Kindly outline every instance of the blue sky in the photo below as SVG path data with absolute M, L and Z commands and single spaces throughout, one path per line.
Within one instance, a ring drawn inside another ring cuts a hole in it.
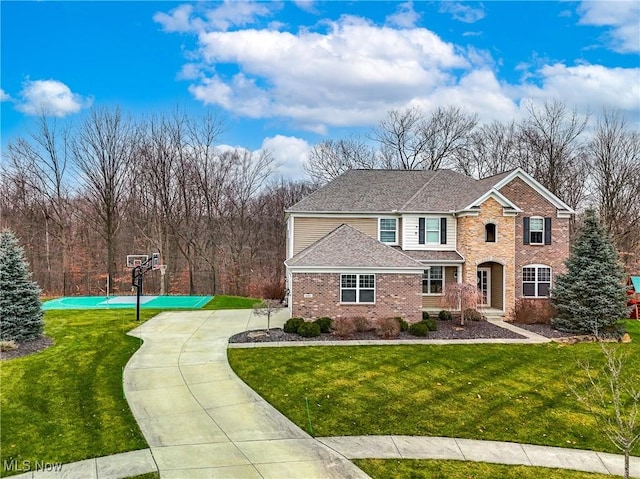
M 228 145 L 270 150 L 287 176 L 302 176 L 300 165 L 312 143 L 368 131 L 388 110 L 416 106 L 428 109 L 453 104 L 478 114 L 482 121 L 519 119 L 526 103 L 560 99 L 579 110 L 597 115 L 603 106 L 622 110 L 636 127 L 640 124 L 640 1 L 575 2 L 380 2 L 303 1 L 269 2 L 4 2 L 0 2 L 1 28 L 1 146 L 24 133 L 40 110 L 77 125 L 92 106 L 118 106 L 136 116 L 169 111 L 178 106 L 196 115 L 211 110 L 226 118 L 228 127 L 221 141 Z

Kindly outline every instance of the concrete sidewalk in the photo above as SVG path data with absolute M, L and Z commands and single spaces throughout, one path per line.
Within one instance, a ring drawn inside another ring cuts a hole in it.
M 568 469 L 605 474 L 624 475 L 624 456 L 583 450 L 503 442 L 433 437 L 399 436 L 344 436 L 319 438 L 316 439 L 349 459 L 375 458 L 380 459 L 446 459 L 468 461 L 477 461 L 502 464 L 536 466 Z M 630 463 L 631 477 L 640 478 L 640 457 L 632 457 Z
M 162 478 L 234 477 L 239 478 L 365 478 L 369 477 L 339 454 L 309 436 L 271 406 L 240 380 L 229 367 L 226 351 L 229 336 L 248 329 L 265 328 L 264 318 L 255 318 L 249 310 L 230 311 L 164 312 L 129 333 L 144 340 L 144 344 L 133 356 L 125 368 L 124 377 L 125 392 L 132 411 L 148 443 Z M 285 320 L 284 312 L 271 324 L 281 326 Z

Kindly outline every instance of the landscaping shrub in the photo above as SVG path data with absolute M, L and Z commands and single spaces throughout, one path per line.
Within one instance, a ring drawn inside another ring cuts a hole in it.
M 377 322 L 377 326 L 376 331 L 378 336 L 382 338 L 387 339 L 394 338 L 398 336 L 400 332 L 400 325 L 396 318 L 383 318 Z
M 430 317 L 429 313 L 426 311 L 422 311 L 422 320 L 425 321 L 423 320 L 428 320 Z
M 289 333 L 297 333 L 300 326 L 301 325 L 305 322 L 303 318 L 296 317 L 292 318 L 291 318 L 286 321 L 283 328 L 284 332 Z
M 273 282 L 264 285 L 262 289 L 262 297 L 266 299 L 276 299 L 282 301 L 285 295 L 285 288 L 283 283 L 279 282 Z
M 433 319 L 429 319 L 427 320 L 423 320 L 422 323 L 426 324 L 430 332 L 431 331 L 437 331 L 437 324 L 435 320 Z
M 415 336 L 424 337 L 428 336 L 429 332 L 429 328 L 425 321 L 421 321 L 421 322 L 416 323 L 409 326 L 409 333 Z
M 303 322 L 298 328 L 297 332 L 300 336 L 308 338 L 311 337 L 315 337 L 320 336 L 321 332 L 320 327 L 317 323 L 313 322 Z
M 482 312 L 481 314 L 478 310 L 471 308 L 469 308 L 464 311 L 464 316 L 465 320 L 476 321 L 480 321 L 483 319 Z
M 453 316 L 451 312 L 447 310 L 441 310 L 438 314 L 438 318 L 442 321 L 448 321 L 452 320 Z
M 518 299 L 515 303 L 514 307 L 510 315 L 510 319 L 513 323 L 522 324 L 550 324 L 553 317 L 555 317 L 555 309 L 548 299 Z
M 363 332 L 368 331 L 372 329 L 372 326 L 370 322 L 367 318 L 363 317 L 353 317 L 352 320 L 356 331 L 359 332 Z
M 409 327 L 409 324 L 404 319 L 400 317 L 395 317 L 397 318 L 394 318 L 397 322 L 399 326 L 401 332 L 405 332 L 408 331 Z
M 322 333 L 329 333 L 331 329 L 332 321 L 332 319 L 328 317 L 319 317 L 321 318 L 317 318 L 314 322 L 319 325 L 320 329 Z
M 356 330 L 356 328 L 352 318 L 336 318 L 332 324 L 332 328 L 337 336 L 342 337 L 350 337 Z

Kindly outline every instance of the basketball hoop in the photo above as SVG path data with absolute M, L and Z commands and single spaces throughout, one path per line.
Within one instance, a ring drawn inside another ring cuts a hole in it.
M 158 268 L 161 272 L 161 275 L 164 275 L 166 272 L 168 266 L 166 265 L 159 265 Z

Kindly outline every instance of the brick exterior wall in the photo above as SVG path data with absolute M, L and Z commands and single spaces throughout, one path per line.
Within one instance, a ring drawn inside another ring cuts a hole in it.
M 504 309 L 507 313 L 514 305 L 516 292 L 515 283 L 515 255 L 514 244 L 516 232 L 515 228 L 516 218 L 512 216 L 504 216 L 502 207 L 494 198 L 489 198 L 481 206 L 479 216 L 465 216 L 458 218 L 457 250 L 464 256 L 465 260 L 462 270 L 462 281 L 475 285 L 477 281 L 477 267 L 483 263 L 492 262 L 503 265 L 504 271 Z M 486 223 L 494 223 L 496 227 L 496 242 L 485 242 L 485 227 Z M 492 278 L 492 283 L 496 281 L 502 282 L 502 278 Z M 492 301 L 498 307 L 500 302 Z
M 519 178 L 514 179 L 499 191 L 512 201 L 524 211 L 516 217 L 515 228 L 515 292 L 516 298 L 522 298 L 522 267 L 528 264 L 543 264 L 552 267 L 552 288 L 557 275 L 566 271 L 564 261 L 569 253 L 570 241 L 569 230 L 571 221 L 567 218 L 557 218 L 557 208 Z M 523 218 L 531 216 L 551 217 L 551 245 L 523 245 Z
M 340 273 L 292 273 L 292 316 L 313 319 L 324 316 L 333 318 L 348 317 L 366 317 L 370 319 L 378 319 L 388 317 L 401 317 L 411 323 L 421 320 L 422 299 L 421 292 L 421 274 L 406 274 L 376 273 L 376 302 L 372 304 L 358 304 L 350 305 L 340 304 Z M 313 298 L 305 298 L 304 294 L 312 294 Z

